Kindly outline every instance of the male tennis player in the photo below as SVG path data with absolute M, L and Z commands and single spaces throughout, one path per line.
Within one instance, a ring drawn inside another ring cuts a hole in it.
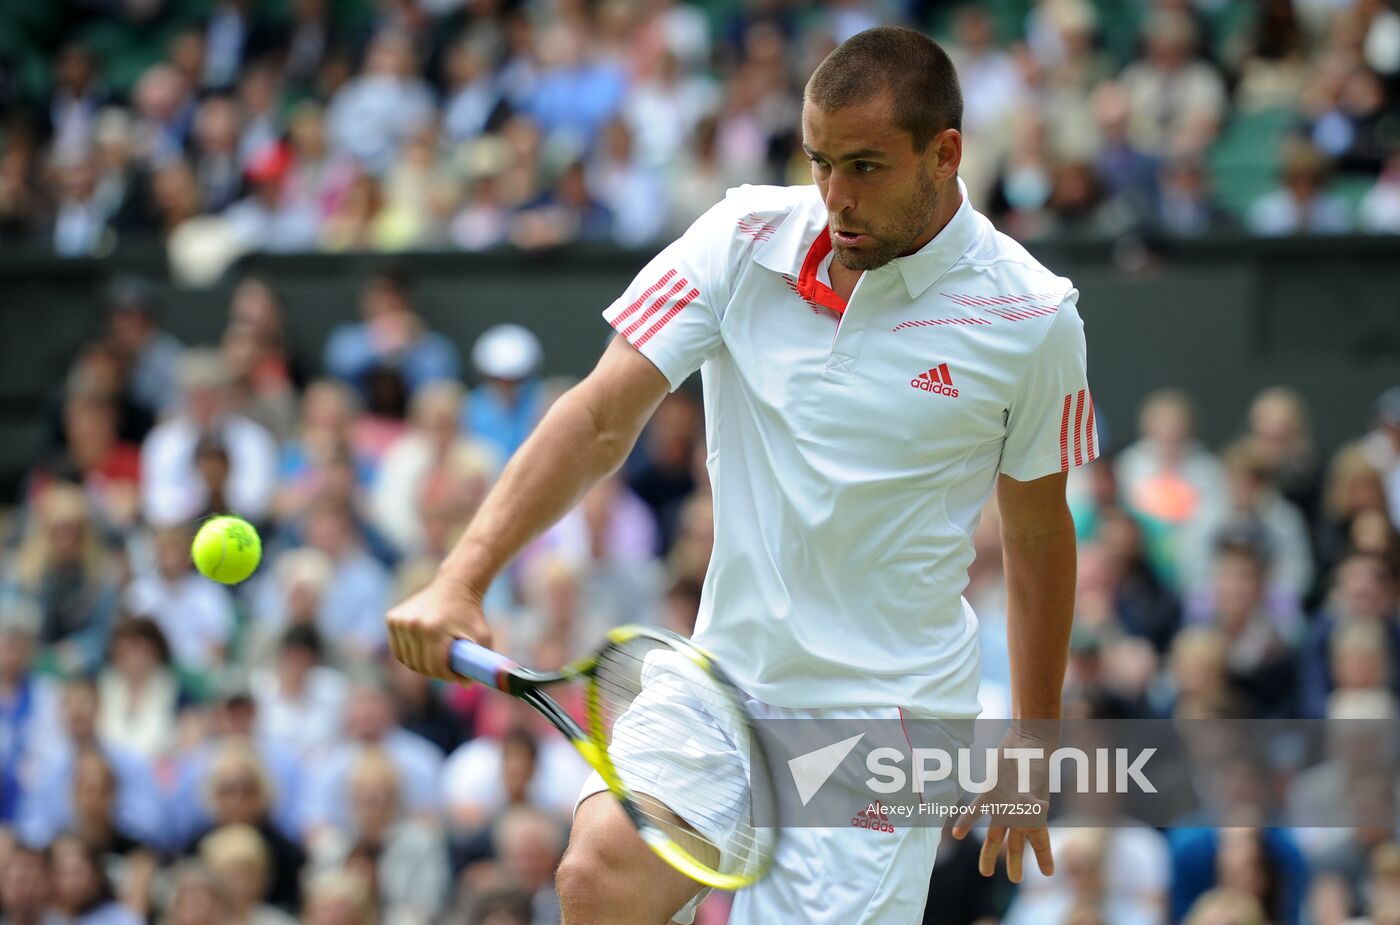
M 452 638 L 491 639 L 479 602 L 491 581 L 530 539 L 570 509 L 596 481 L 620 467 L 661 398 L 702 369 L 716 540 L 695 635 L 753 700 L 788 717 L 841 709 L 875 717 L 976 717 L 979 668 L 975 617 L 962 597 L 978 513 L 995 489 L 1002 516 L 1015 718 L 1058 718 L 1075 583 L 1075 543 L 1065 499 L 1065 472 L 1097 455 L 1077 292 L 975 212 L 958 177 L 962 100 L 955 70 L 939 45 L 910 29 L 878 28 L 857 34 L 826 58 L 806 86 L 801 129 L 816 186 L 736 188 L 647 265 L 603 317 L 619 332 L 590 376 L 558 401 L 510 464 L 431 586 L 389 613 L 393 653 L 414 670 L 446 679 Z M 908 923 L 921 919 L 938 828 L 909 827 L 876 834 L 859 828 L 785 831 L 772 874 L 735 897 L 734 923 Z M 557 880 L 567 925 L 649 925 L 689 919 L 698 887 L 647 850 L 612 798 L 584 797 Z M 1004 840 L 1010 879 L 1019 880 L 1027 840 L 1046 874 L 1052 866 L 1046 829 L 991 827 L 983 847 L 981 871 L 990 876 Z

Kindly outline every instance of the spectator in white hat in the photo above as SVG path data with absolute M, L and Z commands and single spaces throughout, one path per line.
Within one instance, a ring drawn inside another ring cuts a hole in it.
M 471 433 L 497 446 L 506 458 L 524 442 L 542 412 L 541 392 L 536 374 L 542 362 L 543 350 L 538 338 L 528 329 L 518 324 L 506 323 L 491 327 L 476 340 L 472 350 L 472 363 L 482 381 L 473 392 L 467 409 L 466 422 Z

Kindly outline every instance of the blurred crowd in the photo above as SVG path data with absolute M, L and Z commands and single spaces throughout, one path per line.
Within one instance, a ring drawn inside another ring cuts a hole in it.
M 120 241 L 158 236 L 179 253 L 270 251 L 538 248 L 579 240 L 638 247 L 676 233 L 736 184 L 810 182 L 797 128 L 805 75 L 841 40 L 870 25 L 903 21 L 944 40 L 957 65 L 966 97 L 964 177 L 975 203 L 1011 234 L 1026 239 L 1070 233 L 1174 237 L 1240 229 L 1264 235 L 1400 231 L 1400 17 L 1393 0 L 1004 0 L 962 6 L 934 0 L 769 0 L 691 5 L 670 0 L 282 0 L 86 0 L 65 4 L 15 4 L 0 10 L 0 242 L 47 239 L 59 255 L 106 254 Z
M 112 282 L 103 336 L 84 344 L 44 410 L 46 436 L 0 546 L 0 922 L 11 925 L 166 923 L 547 925 L 559 919 L 551 882 L 585 767 L 549 725 L 510 699 L 424 681 L 386 658 L 384 610 L 426 583 L 504 465 L 563 388 L 530 330 L 504 324 L 467 346 L 440 336 L 415 311 L 412 281 L 392 269 L 364 280 L 357 310 L 312 357 L 292 351 L 278 292 L 253 276 L 235 286 L 218 345 L 184 345 L 162 329 L 155 289 L 137 279 Z M 1311 0 L 987 3 L 980 6 L 753 3 L 703 9 L 659 0 L 514 5 L 493 0 L 84 2 L 8 5 L 0 13 L 0 243 L 40 238 L 65 255 L 101 253 L 130 236 L 273 250 L 541 247 L 578 240 L 641 246 L 676 232 L 738 182 L 803 182 L 809 174 L 795 135 L 802 78 L 837 41 L 875 22 L 908 20 L 947 38 L 967 95 L 965 178 L 975 202 L 1013 234 L 1400 231 L 1400 13 L 1382 0 Z M 1211 448 L 1194 438 L 1190 402 L 1175 392 L 1150 396 L 1136 421 L 1101 421 L 1106 457 L 1074 473 L 1070 488 L 1080 543 L 1078 610 L 1065 703 L 1070 717 L 1395 719 L 1400 688 L 1400 389 L 1378 396 L 1372 430 L 1327 456 L 1312 441 L 1303 397 L 1277 387 L 1241 403 L 1239 439 Z M 925 922 L 940 925 L 1297 925 L 1400 924 L 1400 794 L 1371 751 L 1341 744 L 1327 763 L 1285 782 L 1253 767 L 1225 794 L 1235 827 L 1057 829 L 1058 875 L 1011 886 L 976 876 L 976 844 L 944 839 Z M 685 389 L 666 399 L 627 465 L 524 553 L 485 602 L 505 648 L 528 665 L 559 666 L 620 621 L 691 630 L 713 538 L 699 400 Z M 997 515 L 983 517 L 968 597 L 981 618 L 985 714 L 1007 714 L 1009 674 Z M 252 520 L 264 534 L 265 563 L 248 583 L 225 589 L 192 571 L 188 543 L 201 517 L 230 510 Z M 1247 127 L 1267 126 L 1277 173 L 1250 202 L 1227 207 L 1228 150 Z M 1376 825 L 1326 829 L 1274 828 L 1260 795 L 1279 788 L 1300 805 L 1365 813 Z M 725 896 L 702 906 L 700 925 L 724 922 Z
M 1399 385 L 1377 396 L 1372 428 L 1326 456 L 1312 440 L 1307 399 L 1289 387 L 1268 387 L 1242 406 L 1240 433 L 1224 447 L 1206 447 L 1195 437 L 1191 401 L 1182 393 L 1164 389 L 1145 398 L 1137 420 L 1100 423 L 1100 437 L 1110 453 L 1071 475 L 1069 494 L 1079 542 L 1077 603 L 1064 705 L 1066 719 L 1171 720 L 1177 728 L 1231 738 L 1215 776 L 1190 781 L 1198 804 L 1163 831 L 1118 815 L 1116 828 L 1053 828 L 1058 875 L 1048 879 L 1031 868 L 1003 920 L 1004 925 L 1155 925 L 1383 925 L 1400 919 L 1400 619 L 1400 389 Z M 979 524 L 968 596 L 981 621 L 984 716 L 1007 716 L 1011 704 L 1004 580 L 995 508 Z M 1194 723 L 1244 719 L 1328 720 L 1324 754 L 1303 762 L 1264 740 L 1264 724 Z M 1099 805 L 1091 818 L 1113 814 Z
M 46 439 L 5 530 L 0 565 L 0 922 L 238 923 L 547 925 L 559 917 L 551 885 L 585 767 L 569 745 L 528 707 L 481 690 L 427 682 L 387 656 L 384 611 L 428 582 L 502 468 L 568 381 L 549 377 L 540 342 L 527 328 L 506 323 L 461 346 L 433 331 L 414 307 L 412 281 L 392 267 L 361 282 L 357 317 L 332 330 L 319 357 L 292 351 L 278 292 L 251 275 L 234 287 L 218 346 L 183 345 L 161 327 L 157 290 L 134 278 L 110 283 L 104 332 L 81 348 L 46 411 Z M 1299 717 L 1396 721 L 1400 683 L 1400 387 L 1378 397 L 1374 428 L 1328 457 L 1311 440 L 1305 399 L 1287 388 L 1268 388 L 1241 410 L 1241 435 L 1224 448 L 1205 447 L 1194 437 L 1190 402 L 1174 391 L 1149 396 L 1136 423 L 1099 419 L 1105 457 L 1074 473 L 1069 490 L 1080 542 L 1078 604 L 1065 704 L 1067 717 L 1172 718 Z M 1325 762 L 1284 781 L 1270 767 L 1243 767 L 1234 787 L 1198 795 L 1233 827 L 1056 829 L 1058 875 L 1029 874 L 1021 889 L 975 875 L 977 844 L 943 839 L 928 925 L 1157 925 L 1395 925 L 1400 904 L 1395 757 L 1370 742 L 1338 741 Z M 586 652 L 609 626 L 636 621 L 691 632 L 713 540 L 701 407 L 690 389 L 666 398 L 627 464 L 524 552 L 486 596 L 500 645 L 523 663 L 548 669 Z M 996 507 L 982 517 L 967 596 L 981 618 L 984 716 L 1008 716 L 1010 672 Z M 256 575 L 232 589 L 194 572 L 188 546 L 201 517 L 233 510 L 260 526 L 266 554 Z M 1266 797 L 1286 792 L 1291 808 L 1368 823 L 1328 829 L 1281 829 Z M 702 908 L 700 925 L 724 922 L 727 897 L 717 893 Z
M 333 330 L 321 356 L 295 356 L 286 348 L 279 295 L 256 278 L 235 288 L 218 346 L 184 346 L 159 327 L 154 289 L 135 278 L 112 282 L 104 334 L 81 348 L 46 414 L 49 432 L 6 527 L 0 559 L 0 921 L 7 923 L 259 923 L 546 923 L 559 919 L 551 882 L 586 765 L 531 707 L 472 688 L 435 684 L 398 666 L 386 652 L 385 611 L 428 581 L 508 459 L 567 383 L 544 377 L 542 347 L 533 333 L 515 324 L 489 328 L 467 351 L 428 329 L 414 309 L 409 279 L 391 269 L 363 282 L 359 318 Z M 578 508 L 530 546 L 486 598 L 503 647 L 531 666 L 560 666 L 625 619 L 691 632 L 712 540 L 696 402 L 682 394 L 660 412 L 626 471 L 595 488 Z M 234 510 L 260 527 L 265 557 L 255 577 L 232 589 L 200 577 L 189 560 L 192 530 L 208 513 Z

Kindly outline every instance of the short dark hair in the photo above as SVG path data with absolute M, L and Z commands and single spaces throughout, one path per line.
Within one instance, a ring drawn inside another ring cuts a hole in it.
M 888 91 L 892 99 L 895 124 L 910 134 L 915 150 L 923 151 L 936 135 L 949 128 L 961 130 L 963 103 L 957 73 L 948 55 L 936 42 L 911 28 L 883 26 L 862 31 L 841 44 L 822 61 L 806 85 L 805 99 L 828 113 L 868 99 L 875 94 Z
M 198 436 L 193 455 L 195 459 L 213 456 L 221 457 L 226 463 L 230 458 L 229 449 L 224 438 L 220 433 L 213 431 L 206 431 Z
M 408 266 L 401 262 L 392 262 L 378 266 L 365 281 L 367 286 L 381 287 L 388 288 L 406 300 L 411 298 L 414 282 L 412 273 Z
M 281 651 L 299 650 L 309 652 L 317 662 L 322 658 L 324 649 L 320 635 L 315 627 L 307 624 L 293 624 L 283 633 L 280 643 Z
M 158 624 L 150 617 L 139 615 L 128 615 L 120 618 L 111 631 L 108 644 L 108 661 L 111 662 L 111 653 L 119 642 L 130 640 L 144 641 L 154 649 L 158 660 L 163 665 L 169 665 L 173 659 L 168 640 Z

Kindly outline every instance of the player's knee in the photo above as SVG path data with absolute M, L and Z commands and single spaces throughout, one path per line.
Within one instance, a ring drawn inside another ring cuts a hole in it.
M 564 916 L 564 925 L 615 925 L 619 922 L 663 922 L 670 918 L 663 909 L 666 901 L 653 890 L 640 889 L 640 885 L 658 877 L 653 867 L 660 864 L 623 816 L 623 828 L 619 832 L 612 812 L 582 812 L 575 819 L 573 835 L 554 875 L 554 884 Z
M 621 923 L 663 923 L 692 896 L 698 886 L 657 858 L 640 838 L 619 806 L 605 795 L 585 801 L 577 811 L 568 849 L 556 870 L 556 888 L 560 901 L 565 925 L 617 925 Z

